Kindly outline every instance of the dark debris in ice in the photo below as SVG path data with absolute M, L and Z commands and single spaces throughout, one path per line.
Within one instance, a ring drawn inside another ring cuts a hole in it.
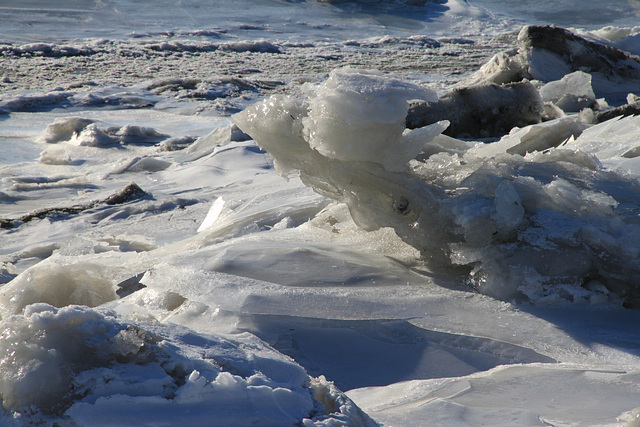
M 553 26 L 528 26 L 523 29 L 519 37 L 522 47 L 543 49 L 553 53 L 562 58 L 572 71 L 596 72 L 611 76 L 619 76 L 625 78 L 640 79 L 640 60 L 619 49 L 590 41 L 576 35 L 565 29 Z
M 407 113 L 406 126 L 411 129 L 422 127 L 443 120 L 449 120 L 451 124 L 444 133 L 449 136 L 456 137 L 468 137 L 481 138 L 502 136 L 515 127 L 522 127 L 540 122 L 542 117 L 543 103 L 538 91 L 530 82 L 520 82 L 505 85 L 489 84 L 473 86 L 457 89 L 440 97 L 437 103 L 422 102 L 412 105 Z
M 114 205 L 121 204 L 137 199 L 144 197 L 148 194 L 136 184 L 133 182 L 126 186 L 123 190 L 110 196 L 102 202 L 105 204 L 110 205 Z
M 619 116 L 625 117 L 635 115 L 640 115 L 640 103 L 635 103 L 631 104 L 628 104 L 607 110 L 595 113 L 595 123 L 601 123 Z
M 123 281 L 117 284 L 117 288 L 116 293 L 119 298 L 123 298 L 132 294 L 146 287 L 145 285 L 140 282 L 145 274 L 145 272 L 142 272 Z
M 132 182 L 126 186 L 123 190 L 113 194 L 105 199 L 100 201 L 93 201 L 85 204 L 66 207 L 57 207 L 40 209 L 22 216 L 16 219 L 0 218 L 0 228 L 12 228 L 35 219 L 43 219 L 45 218 L 58 219 L 65 216 L 72 215 L 94 208 L 102 204 L 111 206 L 122 204 L 148 196 L 150 195 L 142 189 L 136 184 Z

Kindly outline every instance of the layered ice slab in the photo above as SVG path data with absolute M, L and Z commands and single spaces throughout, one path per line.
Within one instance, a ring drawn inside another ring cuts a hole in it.
M 615 170 L 610 157 L 606 168 L 601 162 L 595 141 L 602 129 L 617 149 L 612 158 L 624 159 L 640 142 L 628 136 L 628 130 L 638 126 L 638 121 L 611 121 L 592 127 L 583 138 L 575 138 L 589 126 L 573 116 L 515 130 L 495 144 L 467 142 L 440 135 L 449 123 L 443 121 L 409 131 L 403 127 L 409 100 L 420 99 L 434 102 L 434 93 L 376 72 L 347 69 L 333 71 L 324 83 L 306 88 L 306 99 L 274 96 L 252 106 L 232 117 L 236 124 L 274 157 L 277 170 L 284 175 L 298 169 L 301 180 L 319 193 L 347 204 L 355 222 L 367 231 L 390 226 L 405 241 L 420 250 L 428 267 L 450 269 L 465 276 L 467 281 L 479 291 L 501 299 L 516 299 L 544 303 L 568 301 L 597 303 L 619 298 L 634 300 L 640 280 L 640 228 L 638 221 L 640 186 L 635 178 Z M 572 138 L 571 149 L 561 146 L 567 138 Z

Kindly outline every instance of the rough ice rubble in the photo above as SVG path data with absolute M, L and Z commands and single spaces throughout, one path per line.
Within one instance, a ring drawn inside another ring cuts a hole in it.
M 0 395 L 5 412 L 0 415 L 0 424 L 17 426 L 32 423 L 58 422 L 67 425 L 142 425 L 154 420 L 172 419 L 179 410 L 182 424 L 219 426 L 256 424 L 268 426 L 374 425 L 353 403 L 323 378 L 311 379 L 299 365 L 276 352 L 250 334 L 236 335 L 232 338 L 198 334 L 186 328 L 162 325 L 156 322 L 131 323 L 108 311 L 70 305 L 59 309 L 43 303 L 29 305 L 22 313 L 5 318 L 0 325 Z
M 438 312 L 438 316 L 441 318 L 453 319 L 460 320 L 460 311 L 468 309 L 473 305 L 482 305 L 482 302 L 488 301 L 487 299 L 477 295 L 470 299 L 474 303 L 472 304 L 468 303 L 465 305 L 466 309 L 460 308 L 459 301 L 466 298 L 457 293 L 451 294 L 444 298 L 442 298 L 440 304 L 434 304 L 430 305 L 424 304 L 424 301 L 419 299 L 413 294 L 406 293 L 403 298 L 399 298 L 393 302 L 395 302 L 395 307 L 389 308 L 385 313 L 385 315 L 396 316 L 408 316 L 406 311 L 404 311 L 406 306 L 410 304 L 417 305 L 423 305 L 417 310 L 413 311 L 413 314 L 418 313 L 418 315 L 422 315 L 424 313 L 428 313 L 432 315 L 434 306 L 441 307 L 441 311 Z M 361 316 L 365 313 L 377 313 L 379 316 L 381 312 L 380 308 L 382 304 L 376 304 L 366 305 L 361 302 L 362 301 L 359 296 L 353 293 L 349 293 L 348 296 L 343 298 L 345 300 L 349 300 L 350 306 L 347 305 L 336 309 L 335 304 L 339 298 L 329 299 L 313 298 L 311 297 L 307 298 L 305 305 L 301 308 L 301 298 L 288 298 L 285 302 L 280 304 L 277 308 L 284 309 L 296 307 L 299 312 L 304 312 L 305 309 L 309 309 L 314 306 L 317 307 L 315 313 L 319 313 L 318 316 L 327 316 L 326 310 L 331 310 L 330 317 L 335 315 L 333 313 L 341 313 L 348 316 Z M 477 325 L 476 333 L 482 334 L 490 330 L 492 334 L 494 334 L 493 330 L 497 325 L 497 321 L 492 321 L 489 319 L 493 312 L 484 316 L 476 317 L 472 316 L 481 313 L 468 310 L 474 314 L 464 318 L 469 322 L 461 322 L 459 323 L 473 324 Z M 375 292 L 371 292 L 371 300 L 376 301 L 380 301 L 384 299 L 387 305 L 392 306 L 389 302 L 392 296 L 402 292 L 389 285 L 389 290 L 375 289 Z M 433 141 L 433 145 L 439 143 L 441 151 L 447 148 L 450 152 L 454 152 L 454 146 L 449 144 L 453 142 L 462 146 L 463 144 L 454 140 L 450 140 L 444 139 L 444 143 L 439 137 L 437 141 Z M 264 299 L 255 298 L 255 302 L 248 308 L 254 310 L 263 309 L 266 304 Z M 520 325 L 516 324 L 510 329 L 515 329 L 519 335 L 523 335 L 523 327 L 522 324 L 529 323 L 529 319 L 520 319 Z M 469 406 L 465 407 L 458 407 L 458 412 L 455 411 L 455 407 L 449 414 L 453 413 L 458 414 L 468 410 Z M 271 296 L 270 301 L 282 301 L 284 299 L 281 295 Z M 596 311 L 587 309 L 586 311 L 594 314 L 596 318 L 600 319 L 601 317 L 596 314 L 599 310 Z M 508 411 L 508 409 L 501 408 L 494 410 L 502 413 Z M 566 346 L 572 350 L 570 351 L 575 351 L 575 348 L 571 345 L 574 343 L 570 341 L 570 345 Z M 553 328 L 558 328 L 555 324 L 551 323 L 548 330 L 549 331 Z M 362 245 L 352 245 L 360 252 Z M 210 175 L 206 175 L 206 177 L 201 177 L 202 181 L 208 178 L 211 183 Z M 462 147 L 457 150 L 465 152 L 466 148 Z M 448 412 L 442 409 L 439 413 L 444 414 Z M 160 275 L 165 277 L 160 280 L 166 280 L 167 275 Z M 155 233 L 160 227 L 153 230 L 154 236 Z M 536 329 L 529 326 L 529 331 Z M 499 403 L 503 400 L 499 398 L 496 399 Z M 236 162 L 237 165 L 244 164 L 241 162 Z M 200 282 L 194 280 L 194 284 L 198 284 Z M 438 150 L 431 148 L 432 153 L 433 152 Z M 120 227 L 127 226 L 123 224 L 119 224 Z M 273 302 L 271 307 L 277 306 Z M 243 190 L 239 190 L 239 192 L 245 191 L 243 186 Z M 550 347 L 558 343 L 554 342 Z M 345 295 L 344 293 L 340 293 L 340 296 Z M 525 329 L 524 334 L 528 333 Z M 454 325 L 452 329 L 457 328 Z M 534 336 L 537 334 L 528 334 Z M 201 176 L 206 174 L 200 173 Z M 621 335 L 626 336 L 623 332 Z M 288 202 L 292 202 L 290 198 Z M 219 292 L 211 292 L 217 294 Z M 415 300 L 419 300 L 417 304 Z M 476 321 L 479 319 L 483 319 L 480 321 Z M 537 327 L 540 323 L 536 323 Z M 539 332 L 536 336 L 540 336 Z M 589 334 L 585 334 L 582 336 L 586 336 Z M 511 336 L 507 336 L 507 340 Z M 591 342 L 586 343 L 591 345 Z M 453 409 L 451 408 L 443 408 L 446 409 Z M 177 273 L 175 277 L 179 276 Z M 570 315 L 567 317 L 574 317 Z M 179 264 L 177 261 L 175 264 Z M 584 323 L 579 321 L 578 323 Z M 547 344 L 547 341 L 543 344 Z M 341 308 L 342 312 L 339 311 Z
M 103 425 L 113 422 L 113 414 L 119 414 L 125 421 L 116 420 L 118 425 L 142 425 L 150 420 L 180 418 L 185 425 L 250 425 L 257 422 L 261 425 L 370 425 L 366 417 L 338 390 L 325 380 L 306 378 L 301 383 L 299 375 L 304 369 L 273 351 L 275 359 L 281 358 L 292 374 L 290 381 L 280 380 L 265 366 L 255 375 L 236 370 L 237 366 L 251 365 L 272 350 L 253 337 L 238 338 L 217 347 L 224 355 L 216 359 L 223 367 L 221 376 L 207 364 L 196 373 L 187 369 L 174 375 L 165 371 L 162 361 L 115 363 L 98 356 L 86 365 L 77 365 L 73 351 L 60 351 L 55 343 L 61 334 L 58 329 L 73 330 L 69 322 L 50 322 L 39 329 L 39 317 L 30 316 L 36 302 L 62 307 L 58 312 L 69 313 L 68 304 L 101 305 L 115 299 L 113 278 L 126 274 L 131 265 L 121 262 L 115 269 L 106 267 L 102 241 L 123 251 L 122 245 L 144 250 L 152 249 L 153 245 L 140 247 L 130 238 L 104 237 L 104 222 L 89 239 L 76 226 L 37 221 L 49 238 L 59 242 L 60 237 L 52 229 L 74 234 L 73 238 L 54 247 L 40 249 L 49 258 L 20 273 L 11 283 L 4 286 L 1 300 L 3 325 L 10 329 L 8 333 L 22 342 L 30 337 L 14 333 L 12 320 L 23 319 L 27 328 L 52 340 L 35 343 L 33 349 L 53 356 L 42 360 L 43 367 L 24 381 L 6 380 L 25 389 L 27 397 L 40 383 L 30 381 L 41 372 L 46 380 L 48 371 L 67 370 L 60 387 L 50 390 L 62 399 L 44 396 L 41 406 L 23 400 L 0 415 L 0 425 L 18 425 L 55 420 L 72 425 Z M 256 159 L 236 154 L 247 149 L 272 176 L 270 165 L 252 142 L 247 147 L 217 146 L 219 140 L 215 131 L 210 139 L 204 138 L 188 153 L 164 153 L 198 160 L 202 154 L 197 149 L 216 156 L 213 162 L 209 159 L 208 166 L 222 176 L 216 183 L 223 188 L 222 180 L 247 180 L 248 163 Z M 184 340 L 169 340 L 163 332 L 164 341 L 170 348 L 194 349 L 189 358 L 194 364 L 203 359 L 202 347 L 216 347 L 208 337 L 186 330 Z M 104 165 L 89 168 L 93 174 L 103 175 L 102 168 L 113 169 L 112 159 L 105 152 L 115 149 L 71 147 L 64 136 L 54 147 L 97 153 Z M 78 343 L 63 342 L 64 348 L 78 349 L 85 356 L 110 348 L 109 344 L 92 346 L 100 337 L 95 334 L 77 336 Z M 188 169 L 196 178 L 179 176 L 192 185 L 210 185 L 212 173 L 205 173 L 192 163 Z M 153 307 L 155 317 L 185 300 L 175 292 L 166 292 L 161 307 Z M 132 317 L 113 320 L 143 331 L 158 330 Z M 26 373 L 39 359 L 29 356 L 16 362 L 15 369 Z M 118 231 L 140 221 L 139 217 L 128 224 L 124 221 L 113 221 Z M 130 207 L 141 213 L 152 213 L 154 209 L 134 203 Z M 318 196 L 311 193 L 310 212 L 318 209 Z M 157 236 L 160 220 L 154 219 L 152 229 L 144 230 Z M 274 205 L 273 211 L 296 218 L 291 212 Z M 173 326 L 159 327 L 169 334 L 182 333 Z M 223 358 L 234 352 L 238 348 L 230 368 Z M 51 399 L 62 404 L 48 412 Z M 259 382 L 264 375 L 275 380 L 268 384 Z M 260 212 L 253 212 L 252 221 L 265 215 Z M 109 307 L 120 307 L 122 301 L 116 300 Z M 210 363 L 215 349 L 204 357 Z M 81 345 L 85 340 L 90 342 L 88 351 Z M 98 309 L 100 314 L 110 318 L 105 309 Z M 222 131 L 228 144 L 229 129 Z M 260 179 L 261 193 L 266 181 Z M 11 396 L 11 388 L 1 392 Z M 55 308 L 46 306 L 48 311 L 57 312 Z M 166 175 L 176 179 L 176 172 Z M 213 341 L 227 341 L 212 336 Z M 196 231 L 191 225 L 189 235 Z M 235 169 L 227 168 L 232 161 Z M 193 284 L 203 286 L 196 279 Z M 275 175 L 272 180 L 281 182 Z M 177 387 L 175 396 L 170 393 Z
M 456 144 L 459 151 L 442 149 L 444 123 L 401 133 L 399 120 L 407 111 L 407 100 L 419 97 L 410 88 L 379 74 L 346 69 L 333 72 L 325 84 L 308 89 L 308 100 L 273 96 L 232 117 L 236 124 L 272 155 L 281 174 L 298 168 L 302 180 L 320 193 L 347 204 L 355 221 L 363 228 L 393 227 L 401 238 L 421 251 L 426 262 L 435 267 L 457 267 L 467 274 L 469 283 L 482 292 L 503 299 L 526 299 L 536 302 L 604 302 L 613 294 L 632 300 L 640 277 L 638 262 L 640 231 L 635 218 L 640 187 L 635 181 L 605 169 L 594 155 L 558 147 L 566 137 L 579 134 L 587 126 L 576 118 L 561 119 L 524 129 L 523 134 L 508 136 L 499 143 L 464 148 L 464 143 Z M 515 147 L 525 144 L 529 148 L 519 152 Z M 428 154 L 413 160 L 424 148 Z M 388 102 L 390 95 L 397 97 L 397 102 Z M 370 129 L 377 130 L 373 139 Z
M 408 128 L 418 128 L 444 119 L 450 122 L 450 126 L 445 130 L 445 134 L 454 137 L 497 137 L 505 134 L 515 127 L 522 127 L 540 122 L 544 111 L 543 102 L 537 89 L 529 82 L 518 82 L 502 86 L 495 84 L 484 84 L 476 86 L 459 88 L 440 97 L 437 102 L 420 102 L 412 104 L 406 116 L 406 124 Z
M 593 91 L 597 97 L 607 97 L 607 101 L 613 104 L 622 103 L 631 88 L 637 87 L 640 76 L 640 61 L 637 57 L 616 48 L 587 40 L 564 29 L 551 26 L 524 26 L 518 35 L 519 49 L 497 54 L 479 70 L 467 83 L 491 82 L 501 84 L 521 81 L 525 79 L 547 82 L 557 81 L 570 74 L 577 71 L 588 73 L 592 76 Z
M 144 49 L 161 52 L 165 51 L 174 52 L 203 52 L 219 50 L 237 52 L 259 52 L 280 53 L 279 46 L 267 40 L 251 40 L 220 42 L 211 42 L 187 40 L 183 41 L 176 40 L 172 41 L 150 42 L 144 41 L 139 44 Z M 54 43 L 31 43 L 19 45 L 0 43 L 0 54 L 20 56 L 30 55 L 34 56 L 59 58 L 63 57 L 84 56 L 93 56 L 112 47 L 113 42 L 102 39 L 89 40 L 89 42 L 63 45 Z
M 168 135 L 160 133 L 151 128 L 133 125 L 126 125 L 122 127 L 108 127 L 100 126 L 94 120 L 77 117 L 70 117 L 68 118 L 58 118 L 52 124 L 48 125 L 38 141 L 43 143 L 54 144 L 64 142 L 80 146 L 91 146 L 98 147 L 111 146 L 117 144 L 155 144 L 170 137 Z
M 585 119 L 591 122 L 602 122 L 617 116 L 637 114 L 640 108 L 634 96 L 627 93 L 636 90 L 640 79 L 640 63 L 636 57 L 613 47 L 588 40 L 563 29 L 549 26 L 525 26 L 518 35 L 519 48 L 499 53 L 486 63 L 473 75 L 452 91 L 441 96 L 438 103 L 417 103 L 411 106 L 407 116 L 407 127 L 413 128 L 446 119 L 452 123 L 444 133 L 456 137 L 500 137 L 515 127 L 522 127 L 582 111 Z M 609 104 L 621 106 L 610 109 Z M 626 99 L 627 105 L 621 105 Z
M 414 128 L 445 119 L 452 123 L 445 132 L 448 136 L 480 138 L 501 137 L 515 127 L 522 127 L 581 111 L 585 121 L 600 123 L 617 116 L 638 114 L 640 107 L 635 95 L 628 93 L 636 90 L 640 81 L 640 61 L 633 55 L 605 44 L 593 42 L 561 28 L 549 26 L 525 26 L 518 35 L 520 47 L 496 54 L 473 75 L 452 91 L 441 96 L 438 103 L 417 103 L 411 106 L 407 116 L 407 127 Z M 618 106 L 611 109 L 609 104 Z

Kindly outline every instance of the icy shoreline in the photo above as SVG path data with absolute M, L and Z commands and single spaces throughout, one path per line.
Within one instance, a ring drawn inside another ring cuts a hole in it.
M 3 47 L 4 58 L 14 74 L 3 77 L 2 122 L 8 143 L 32 145 L 37 155 L 2 167 L 1 217 L 13 219 L 2 230 L 0 307 L 2 316 L 0 392 L 5 410 L 0 420 L 7 425 L 54 421 L 62 425 L 138 425 L 163 420 L 191 426 L 202 422 L 271 425 L 417 425 L 427 419 L 434 425 L 632 424 L 639 403 L 637 310 L 622 309 L 623 298 L 633 307 L 634 295 L 612 285 L 616 272 L 636 272 L 637 118 L 631 117 L 594 125 L 587 113 L 561 112 L 557 98 L 549 97 L 561 117 L 515 131 L 492 144 L 442 135 L 446 122 L 405 132 L 406 101 L 418 98 L 431 102 L 465 80 L 494 54 L 515 46 L 515 33 L 497 41 L 390 37 L 333 44 L 299 45 L 255 42 L 231 45 L 165 42 L 99 42 L 92 51 L 53 45 Z M 106 202 L 133 181 L 137 197 Z M 229 114 L 244 110 L 233 118 L 256 142 L 230 125 Z M 381 69 L 377 72 L 341 68 L 324 77 L 336 65 Z M 434 217 L 439 225 L 426 235 L 421 233 Z M 471 270 L 471 281 L 485 296 L 463 283 Z M 524 295 L 539 305 L 512 301 Z M 43 380 L 57 386 L 43 390 Z

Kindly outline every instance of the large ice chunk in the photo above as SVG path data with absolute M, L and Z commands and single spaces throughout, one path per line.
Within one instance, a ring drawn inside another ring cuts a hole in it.
M 278 152 L 274 156 L 278 171 L 285 174 L 292 169 L 299 169 L 298 163 L 323 159 L 338 159 L 348 161 L 365 161 L 380 164 L 389 170 L 398 170 L 403 168 L 407 162 L 421 152 L 423 145 L 442 132 L 449 125 L 445 120 L 428 127 L 412 131 L 405 130 L 404 125 L 409 100 L 419 99 L 437 102 L 437 95 L 429 90 L 391 78 L 374 71 L 344 68 L 332 71 L 325 84 L 308 87 L 309 101 L 279 96 L 273 96 L 235 115 L 234 120 L 239 127 L 250 134 L 262 134 L 258 142 L 266 150 Z
M 581 71 L 577 71 L 570 74 L 565 75 L 562 79 L 548 83 L 540 89 L 540 93 L 544 102 L 552 102 L 566 112 L 576 112 L 593 105 L 597 101 L 591 85 L 592 76 Z
M 592 75 L 591 85 L 598 98 L 606 97 L 608 103 L 613 104 L 622 103 L 628 92 L 636 89 L 640 78 L 640 61 L 637 57 L 617 48 L 586 39 L 564 29 L 553 26 L 524 26 L 519 34 L 518 41 L 520 45 L 518 49 L 496 55 L 476 73 L 471 77 L 470 83 L 492 82 L 500 84 L 521 81 L 525 79 L 551 82 L 560 80 L 566 75 L 576 72 L 583 72 Z
M 468 274 L 468 283 L 481 292 L 503 299 L 524 299 L 544 303 L 563 301 L 593 303 L 621 297 L 635 301 L 640 281 L 638 212 L 640 208 L 640 188 L 635 179 L 604 169 L 597 152 L 581 152 L 578 140 L 591 148 L 589 139 L 577 138 L 589 125 L 572 118 L 563 118 L 515 131 L 493 144 L 469 144 L 439 135 L 447 123 L 438 123 L 406 133 L 397 128 L 397 119 L 406 113 L 406 105 L 394 97 L 412 98 L 409 87 L 385 81 L 377 74 L 341 70 L 333 73 L 326 83 L 308 90 L 309 99 L 274 97 L 250 107 L 235 116 L 234 121 L 274 157 L 281 171 L 299 170 L 302 181 L 321 194 L 346 204 L 356 224 L 368 231 L 390 226 L 405 241 L 420 251 L 430 268 L 452 268 Z M 620 126 L 609 124 L 597 125 L 601 132 L 615 132 L 611 140 L 629 138 L 624 126 L 628 121 L 620 121 Z M 631 159 L 635 152 L 618 150 Z
M 116 299 L 115 286 L 107 277 L 103 267 L 93 263 L 79 263 L 66 265 L 47 260 L 26 270 L 4 286 L 0 292 L 0 317 L 21 313 L 28 305 L 36 303 L 46 303 L 58 307 L 62 307 L 74 304 L 93 307 Z
M 325 157 L 346 160 L 371 161 L 383 164 L 389 155 L 396 157 L 399 152 L 406 152 L 409 157 L 407 161 L 421 150 L 421 145 L 416 146 L 402 140 L 408 100 L 415 99 L 437 102 L 437 97 L 434 92 L 387 77 L 378 72 L 347 69 L 333 70 L 325 83 L 312 89 L 313 95 L 309 102 L 309 115 L 303 119 L 305 130 L 308 134 L 309 145 Z

